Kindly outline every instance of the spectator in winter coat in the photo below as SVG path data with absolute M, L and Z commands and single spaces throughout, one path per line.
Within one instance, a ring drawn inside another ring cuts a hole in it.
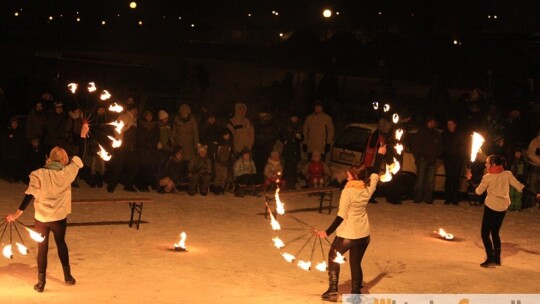
M 305 165 L 303 169 L 303 173 L 306 178 L 309 187 L 316 188 L 320 188 L 324 187 L 326 182 L 328 181 L 331 176 L 331 172 L 329 168 L 322 160 L 319 151 L 313 151 L 312 159 Z
M 172 154 L 168 159 L 163 169 L 163 173 L 158 176 L 159 180 L 158 182 L 159 184 L 158 192 L 163 193 L 174 193 L 178 191 L 181 187 L 182 183 L 187 181 L 188 175 L 188 165 L 187 161 L 183 160 L 183 152 L 181 146 L 177 146 L 173 148 Z
M 54 107 L 52 111 L 48 116 L 45 131 L 45 136 L 44 143 L 47 147 L 51 148 L 55 146 L 61 147 L 65 149 L 71 144 L 71 130 L 68 129 L 69 127 L 68 119 L 64 111 L 63 103 L 59 101 L 54 102 Z
M 247 110 L 247 106 L 242 103 L 236 103 L 235 106 L 235 112 L 234 117 L 231 118 L 227 124 L 227 128 L 231 131 L 233 137 L 234 145 L 233 145 L 235 154 L 240 155 L 240 153 L 244 148 L 248 148 L 250 151 L 253 147 L 254 141 L 254 128 L 250 120 L 246 116 Z
M 303 147 L 304 151 L 308 153 L 308 159 L 311 159 L 312 151 L 321 151 L 321 157 L 324 161 L 326 158 L 326 153 L 330 152 L 330 147 L 334 139 L 334 125 L 330 116 L 323 112 L 323 107 L 322 102 L 319 101 L 314 104 L 314 112 L 306 117 L 304 125 L 304 137 L 305 141 Z
M 217 196 L 217 194 L 224 194 L 226 183 L 229 176 L 233 151 L 232 141 L 231 137 L 230 132 L 227 128 L 222 128 L 220 134 L 220 138 L 214 149 L 214 165 L 215 170 L 214 183 L 214 192 Z
M 25 171 L 24 173 L 26 177 L 30 175 L 31 172 L 38 169 L 42 167 L 46 160 L 46 156 L 47 152 L 43 148 L 38 137 L 34 137 L 30 139 L 30 143 L 26 151 L 25 158 Z M 26 178 L 25 182 L 28 182 L 28 178 Z
M 253 146 L 253 159 L 257 168 L 257 172 L 263 172 L 267 160 L 278 138 L 279 129 L 272 115 L 268 109 L 261 109 L 257 118 L 254 124 L 255 138 Z M 259 180 L 263 180 L 262 174 L 259 175 Z
M 179 115 L 176 116 L 173 123 L 172 132 L 172 141 L 173 145 L 178 146 L 176 145 L 182 146 L 184 153 L 184 160 L 191 161 L 196 155 L 196 148 L 199 141 L 199 135 L 197 125 L 195 118 L 191 113 L 191 108 L 186 104 L 182 104 L 179 108 Z
M 302 131 L 302 124 L 297 113 L 293 113 L 289 116 L 289 120 L 280 131 L 279 139 L 283 146 L 282 153 L 284 164 L 283 178 L 289 182 L 289 188 L 294 190 L 297 179 L 297 169 L 298 163 L 301 159 L 301 144 L 304 138 Z
M 433 204 L 433 193 L 436 164 L 437 159 L 441 156 L 443 147 L 441 134 L 435 128 L 437 124 L 435 118 L 432 116 L 428 116 L 425 123 L 425 127 L 420 129 L 417 134 L 411 148 L 416 161 L 417 173 L 417 178 L 415 186 L 414 195 L 413 199 L 415 203 L 425 202 L 429 204 Z
M 537 136 L 533 139 L 531 141 L 528 146 L 527 153 L 527 157 L 529 165 L 529 180 L 528 184 L 530 189 L 535 192 L 540 192 L 540 131 Z
M 167 112 L 163 110 L 158 111 L 159 125 L 159 131 L 160 135 L 158 144 L 157 145 L 157 149 L 162 152 L 167 152 L 165 153 L 173 151 L 172 138 L 172 131 L 171 126 L 169 122 L 169 116 Z
M 145 192 L 149 191 L 148 187 L 151 186 L 155 189 L 155 178 L 154 173 L 158 164 L 159 156 L 157 148 L 159 141 L 159 130 L 158 123 L 153 120 L 153 113 L 149 111 L 144 111 L 142 119 L 139 120 L 137 127 L 137 155 L 139 168 L 137 182 L 137 188 L 141 191 Z
M 47 121 L 47 117 L 45 109 L 44 111 L 44 106 L 42 102 L 38 100 L 34 106 L 29 113 L 27 117 L 26 124 L 26 139 L 28 140 L 31 138 L 36 137 L 43 141 L 44 137 L 45 128 Z
M 286 189 L 286 181 L 282 177 L 283 171 L 283 167 L 281 161 L 280 153 L 276 151 L 272 151 L 269 158 L 268 157 L 267 163 L 264 169 L 265 182 L 261 186 L 262 191 L 267 191 L 271 184 L 277 183 L 282 190 Z
M 1 158 L 6 170 L 6 177 L 9 182 L 22 182 L 24 179 L 24 171 L 23 169 L 26 143 L 23 130 L 19 126 L 18 118 L 14 116 L 9 119 L 9 125 L 6 131 L 3 132 L 1 140 Z
M 190 196 L 194 196 L 198 187 L 200 195 L 206 196 L 208 192 L 211 179 L 212 167 L 211 159 L 208 157 L 207 153 L 208 147 L 204 145 L 198 145 L 198 155 L 193 159 L 189 163 L 188 169 L 190 177 L 189 178 L 189 182 L 188 193 Z
M 239 197 L 243 197 L 243 191 L 240 185 L 244 186 L 248 186 L 253 187 L 256 183 L 256 167 L 251 157 L 251 153 L 248 148 L 244 148 L 240 153 L 239 159 L 234 163 L 233 170 L 234 179 L 237 184 L 235 196 Z
M 442 157 L 444 162 L 445 176 L 445 204 L 447 205 L 451 204 L 455 205 L 459 204 L 460 177 L 462 168 L 467 156 L 464 153 L 465 139 L 467 138 L 466 134 L 461 133 L 457 127 L 457 120 L 450 117 L 447 121 L 446 130 L 442 132 L 443 148 L 443 152 Z

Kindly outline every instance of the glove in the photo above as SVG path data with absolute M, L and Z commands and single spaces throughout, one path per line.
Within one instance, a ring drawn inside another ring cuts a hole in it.
M 303 144 L 302 147 L 303 152 L 306 153 L 307 151 L 307 145 L 305 144 Z
M 324 151 L 326 155 L 329 151 L 330 153 L 330 144 L 325 144 Z

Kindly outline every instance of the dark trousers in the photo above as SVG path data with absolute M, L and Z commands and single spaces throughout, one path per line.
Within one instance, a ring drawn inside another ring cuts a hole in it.
M 38 271 L 40 273 L 45 273 L 47 268 L 47 258 L 49 246 L 49 235 L 52 230 L 57 248 L 59 258 L 63 267 L 70 265 L 69 260 L 69 256 L 68 247 L 65 241 L 65 237 L 67 225 L 67 219 L 57 221 L 51 222 L 41 222 L 35 219 L 35 229 L 38 233 L 42 234 L 45 238 L 43 242 L 37 243 L 38 249 L 37 259 Z
M 459 189 L 460 175 L 462 164 L 460 161 L 452 160 L 445 160 L 444 164 L 445 174 L 445 201 L 449 203 L 459 203 Z
M 486 250 L 490 252 L 496 249 L 501 249 L 501 243 L 499 233 L 501 227 L 506 213 L 506 211 L 500 211 L 502 212 L 495 211 L 486 206 L 485 206 L 482 220 L 481 235 L 484 246 Z
M 329 263 L 328 271 L 331 272 L 333 271 L 339 274 L 340 268 L 340 264 L 334 262 L 335 257 L 337 256 L 336 251 L 343 255 L 350 250 L 349 258 L 350 260 L 351 277 L 352 281 L 356 281 L 361 283 L 363 279 L 363 274 L 361 266 L 362 259 L 369 244 L 370 240 L 369 236 L 363 238 L 357 239 L 347 239 L 340 237 L 336 236 L 329 251 L 328 258 L 328 265 Z
M 108 180 L 109 187 L 113 188 L 116 187 L 119 182 L 121 182 L 127 187 L 133 187 L 138 168 L 137 163 L 137 156 L 135 152 L 127 151 L 122 151 L 115 154 L 112 161 L 109 173 Z M 122 180 L 119 179 L 122 177 Z
M 188 193 L 193 194 L 197 193 L 196 192 L 198 186 L 200 194 L 206 195 L 208 192 L 208 188 L 210 184 L 211 179 L 211 175 L 210 174 L 206 174 L 192 173 L 191 177 L 190 177 L 188 189 Z

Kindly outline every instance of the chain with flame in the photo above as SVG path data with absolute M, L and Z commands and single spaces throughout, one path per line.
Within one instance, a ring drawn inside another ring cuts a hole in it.
M 96 154 L 105 161 L 109 161 L 112 157 L 110 153 L 100 144 L 98 144 L 100 149 Z M 113 126 L 117 134 L 121 134 L 125 124 L 121 121 L 115 121 L 107 124 Z M 104 101 L 102 102 L 109 100 L 112 96 L 107 89 L 103 89 L 99 95 L 99 100 Z M 76 97 L 78 93 L 79 84 L 75 83 L 69 83 L 67 86 L 69 91 Z M 120 113 L 125 109 L 115 102 L 109 106 L 108 110 L 116 113 Z M 98 90 L 94 81 L 87 84 L 87 91 L 89 95 L 95 94 Z M 111 148 L 119 148 L 123 142 L 121 140 L 114 138 L 110 136 L 106 136 L 111 140 Z M 83 123 L 90 127 L 91 124 L 89 119 L 91 115 L 85 115 L 89 118 L 84 119 Z
M 22 255 L 26 255 L 30 252 L 25 245 L 22 237 L 15 223 L 17 223 L 24 227 L 29 233 L 30 237 L 37 242 L 42 242 L 45 238 L 45 237 L 18 221 L 12 222 L 8 222 L 5 218 L 0 227 L 4 227 L 2 233 L 0 237 L 0 243 L 3 238 L 9 226 L 9 244 L 4 245 L 2 252 L 3 256 L 9 259 L 13 259 L 14 256 L 13 251 L 13 229 L 19 238 L 20 242 L 15 242 L 18 252 Z
M 285 242 L 277 236 L 273 237 L 272 240 L 274 247 L 280 250 L 280 254 L 287 262 L 292 263 L 296 261 L 298 257 L 302 252 L 311 242 L 311 253 L 308 260 L 298 259 L 296 265 L 301 269 L 307 271 L 311 271 L 312 267 L 312 263 L 317 243 L 319 243 L 323 260 L 322 262 L 316 264 L 314 268 L 319 271 L 325 272 L 328 266 L 325 260 L 324 262 L 325 254 L 321 238 L 315 236 L 313 232 L 314 228 L 301 220 L 289 214 L 285 214 L 285 205 L 281 199 L 279 193 L 281 188 L 277 187 L 274 195 L 276 204 L 275 217 L 267 201 L 265 202 L 265 206 L 270 217 L 270 223 L 273 230 L 277 232 L 282 230 L 282 227 L 276 218 L 279 215 L 288 217 L 303 225 L 302 230 L 307 230 L 309 231 L 295 238 Z M 298 250 L 293 254 L 281 250 L 286 247 L 299 240 L 306 239 L 304 238 L 308 237 Z M 333 261 L 341 264 L 345 262 L 344 257 L 336 249 L 336 257 Z M 334 246 L 325 238 L 332 248 Z

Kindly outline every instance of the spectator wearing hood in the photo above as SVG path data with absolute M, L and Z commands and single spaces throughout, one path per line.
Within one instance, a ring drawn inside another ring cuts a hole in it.
M 194 117 L 191 113 L 191 108 L 186 104 L 182 104 L 179 108 L 179 113 L 174 119 L 172 130 L 172 142 L 174 146 L 182 146 L 184 153 L 184 159 L 187 161 L 194 159 L 196 155 L 196 148 L 199 141 L 199 134 L 196 121 Z
M 250 120 L 246 116 L 247 110 L 247 106 L 243 103 L 236 103 L 235 106 L 235 115 L 231 118 L 227 124 L 227 128 L 231 131 L 233 137 L 234 145 L 234 150 L 235 154 L 240 155 L 242 150 L 246 148 L 250 150 L 253 148 L 254 140 L 254 128 Z
M 197 150 L 197 155 L 189 162 L 188 169 L 190 177 L 189 180 L 188 193 L 190 196 L 194 196 L 198 187 L 200 195 L 206 196 L 207 195 L 211 179 L 212 165 L 210 157 L 207 155 L 208 147 L 205 145 L 200 145 L 199 143 Z
M 37 101 L 32 108 L 29 113 L 27 117 L 26 124 L 26 138 L 29 140 L 34 137 L 36 137 L 43 141 L 44 137 L 45 128 L 47 121 L 47 116 L 44 107 L 43 103 L 41 101 Z

